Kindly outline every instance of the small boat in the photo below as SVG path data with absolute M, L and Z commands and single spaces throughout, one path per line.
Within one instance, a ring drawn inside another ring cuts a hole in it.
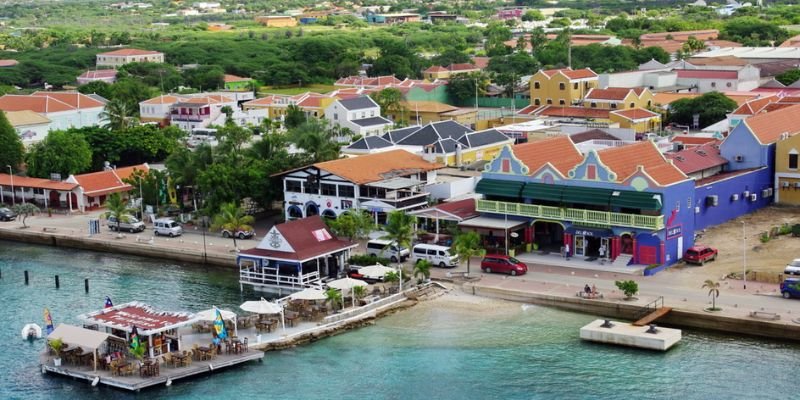
M 24 340 L 31 340 L 38 339 L 42 337 L 42 328 L 38 325 L 34 323 L 31 323 L 24 326 L 21 332 L 21 335 Z

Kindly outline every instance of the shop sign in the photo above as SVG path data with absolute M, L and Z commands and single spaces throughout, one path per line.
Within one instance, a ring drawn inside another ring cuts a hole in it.
M 667 239 L 671 239 L 682 235 L 682 225 L 678 225 L 668 228 L 666 232 L 666 237 Z
M 584 236 L 593 237 L 595 236 L 595 232 L 588 230 L 575 230 L 575 233 L 573 233 L 577 236 Z

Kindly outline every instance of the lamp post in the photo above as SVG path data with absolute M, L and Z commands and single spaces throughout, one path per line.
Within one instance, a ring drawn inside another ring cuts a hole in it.
M 203 261 L 205 265 L 207 262 L 207 257 L 206 240 L 205 235 L 206 231 L 206 223 L 205 218 L 201 216 L 199 219 L 201 224 L 201 228 L 203 244 Z M 196 213 L 201 214 L 197 210 L 197 201 L 200 196 L 199 192 L 195 190 L 193 193 L 194 203 L 195 201 L 195 207 Z
M 142 221 L 145 221 L 144 209 L 144 205 L 143 203 L 144 199 L 143 196 L 142 181 L 142 177 L 143 176 L 139 175 L 139 179 L 140 199 L 140 209 L 141 217 Z
M 5 166 L 8 168 L 10 177 L 12 201 L 12 205 L 15 205 L 15 192 L 13 178 L 13 174 L 12 167 L 9 165 Z
M 747 263 L 746 254 L 746 225 L 745 221 L 742 221 L 743 233 L 743 289 L 747 290 L 746 289 L 746 267 Z

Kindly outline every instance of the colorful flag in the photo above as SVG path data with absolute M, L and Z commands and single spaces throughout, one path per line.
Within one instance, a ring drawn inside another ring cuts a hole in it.
M 227 333 L 223 319 L 221 313 L 219 309 L 215 308 L 216 313 L 216 317 L 213 324 L 217 340 L 223 340 L 227 338 Z
M 48 335 L 53 332 L 54 328 L 54 327 L 51 315 L 48 308 L 44 308 L 44 319 L 46 327 L 46 334 Z
M 104 308 L 109 308 L 113 307 L 113 304 L 109 296 L 106 296 L 105 299 Z
M 130 337 L 130 345 L 129 345 L 132 352 L 135 352 L 141 345 L 138 333 L 138 331 L 135 325 L 132 327 L 132 331 Z

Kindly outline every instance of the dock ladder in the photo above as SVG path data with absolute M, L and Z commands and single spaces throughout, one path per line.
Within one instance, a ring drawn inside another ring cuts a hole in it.
M 673 308 L 664 306 L 664 300 L 663 296 L 659 296 L 658 298 L 638 310 L 634 316 L 635 321 L 632 325 L 637 326 L 645 326 L 655 321 L 670 312 Z

